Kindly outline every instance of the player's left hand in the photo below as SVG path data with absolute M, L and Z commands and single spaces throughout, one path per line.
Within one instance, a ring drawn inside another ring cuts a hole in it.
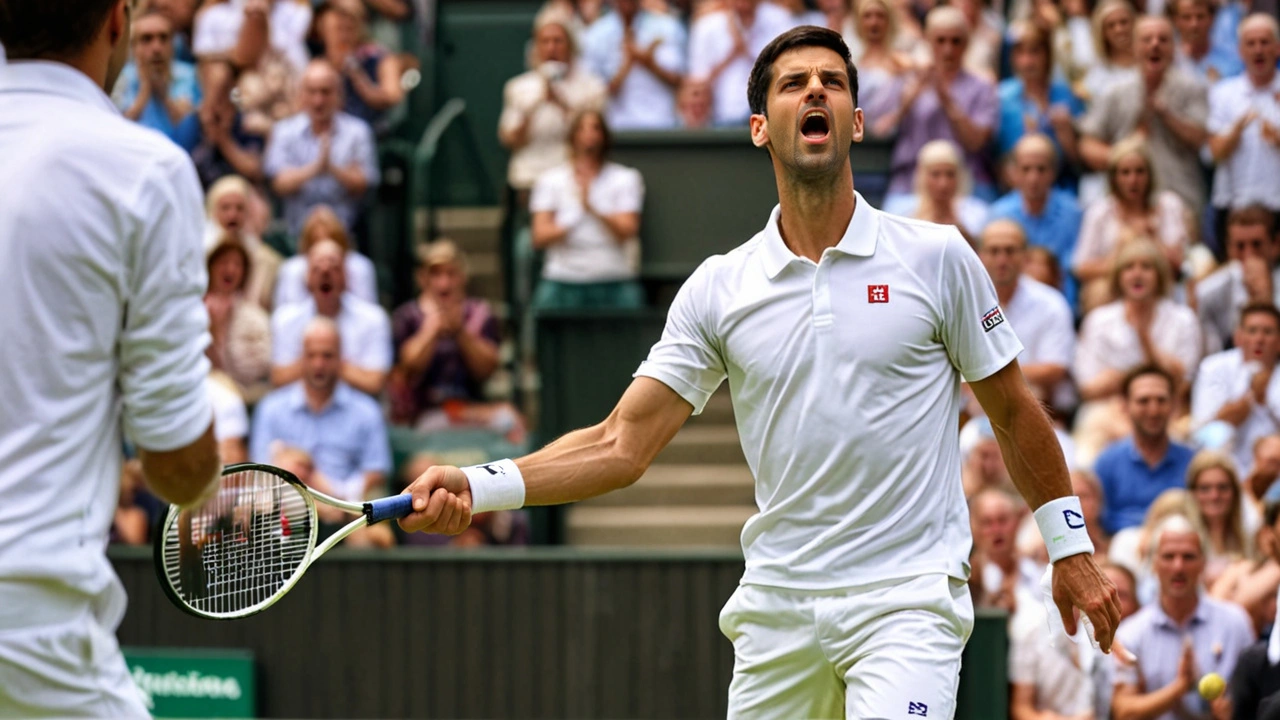
M 1072 608 L 1079 608 L 1094 625 L 1095 638 L 1104 652 L 1110 653 L 1115 633 L 1121 619 L 1120 605 L 1116 588 L 1097 566 L 1090 554 L 1078 554 L 1063 558 L 1054 563 L 1052 578 L 1052 592 L 1053 600 L 1061 615 L 1066 632 L 1070 637 L 1076 633 L 1077 623 Z
M 405 492 L 413 495 L 414 512 L 399 521 L 400 527 L 407 532 L 423 532 L 450 535 L 456 535 L 467 529 L 471 521 L 472 498 L 468 479 L 462 471 L 456 467 L 440 465 L 430 468 L 409 485 Z

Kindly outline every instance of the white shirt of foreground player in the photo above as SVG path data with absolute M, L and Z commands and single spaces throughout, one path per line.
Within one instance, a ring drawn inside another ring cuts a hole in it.
M 799 589 L 834 589 L 934 573 L 967 578 L 971 533 L 961 482 L 957 429 L 961 381 L 980 381 L 1009 364 L 1024 349 L 998 307 L 995 291 L 980 261 L 955 228 L 883 214 L 857 195 L 854 216 L 837 246 L 826 250 L 818 264 L 793 254 L 779 236 L 777 207 L 763 232 L 731 252 L 706 259 L 677 294 L 662 337 L 635 374 L 664 382 L 700 412 L 713 391 L 728 377 L 744 452 L 756 480 L 757 513 L 741 533 L 747 568 L 742 582 Z
M 163 452 L 188 445 L 206 431 L 213 417 L 206 388 L 208 320 L 202 297 L 207 281 L 202 247 L 203 211 L 200 186 L 190 159 L 169 140 L 122 117 L 103 91 L 81 73 L 58 63 L 23 61 L 0 66 L 0 309 L 0 398 L 0 586 L 0 630 L 68 620 L 59 601 L 94 603 L 103 626 L 114 627 L 124 610 L 124 594 L 103 552 L 119 492 L 122 428 L 140 447 Z M 23 587 L 5 580 L 32 582 L 32 599 L 19 597 Z

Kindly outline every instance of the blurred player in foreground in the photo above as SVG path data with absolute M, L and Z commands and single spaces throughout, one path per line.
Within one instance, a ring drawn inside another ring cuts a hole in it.
M 192 505 L 213 488 L 220 469 L 206 384 L 208 343 L 200 188 L 191 161 L 170 141 L 123 118 L 107 96 L 128 54 L 131 0 L 0 0 L 0 37 L 8 62 L 0 64 L 0 330 L 0 395 L 5 399 L 0 418 L 0 717 L 147 717 L 113 635 L 127 604 L 124 591 L 104 553 L 119 490 L 123 430 L 136 445 L 149 488 L 166 501 Z
M 469 468 L 433 467 L 411 485 L 418 511 L 401 523 L 405 529 L 456 532 L 474 512 L 577 501 L 634 483 L 691 414 L 695 413 L 727 376 L 759 507 L 742 532 L 747 572 L 720 615 L 720 627 L 735 647 L 735 669 L 729 692 L 730 717 L 952 718 L 962 650 L 973 627 L 973 610 L 966 583 L 971 536 L 961 484 L 957 425 L 964 379 L 989 415 L 1014 482 L 1036 512 L 1054 566 L 1053 595 L 1068 632 L 1075 633 L 1074 606 L 1090 617 L 1103 650 L 1109 650 L 1121 614 L 1114 588 L 1098 568 L 1060 446 L 1015 359 L 1023 347 L 1004 319 L 988 275 L 956 228 L 890 216 L 871 207 L 854 190 L 848 150 L 863 136 L 863 114 L 856 106 L 856 73 L 840 35 L 818 27 L 801 27 L 779 36 L 758 56 L 749 85 L 752 141 L 771 155 L 781 201 L 762 232 L 732 252 L 707 259 L 682 287 L 670 310 L 664 333 L 614 411 L 599 425 L 573 432 L 530 456 Z

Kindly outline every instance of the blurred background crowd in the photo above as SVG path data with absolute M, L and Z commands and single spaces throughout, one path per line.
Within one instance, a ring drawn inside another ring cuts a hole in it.
M 1026 350 L 1020 359 L 1028 381 L 1053 416 L 1097 548 L 1130 616 L 1119 636 L 1139 661 L 1114 663 L 1083 646 L 1049 645 L 1039 581 L 1047 558 L 1033 520 L 1011 483 L 994 436 L 975 401 L 962 419 L 963 481 L 974 527 L 973 588 L 977 604 L 1009 610 L 1013 718 L 1255 718 L 1280 709 L 1269 697 L 1280 685 L 1280 640 L 1268 651 L 1280 576 L 1280 372 L 1280 236 L 1280 39 L 1274 2 L 1229 0 L 946 0 L 550 0 L 530 28 L 525 68 L 491 91 L 503 106 L 492 140 L 508 150 L 506 232 L 526 238 L 534 266 L 532 309 L 639 308 L 650 302 L 638 275 L 645 178 L 609 157 L 614 132 L 746 127 L 746 80 L 755 55 L 778 33 L 805 23 L 839 31 L 853 52 L 868 140 L 892 145 L 889 172 L 857 176 L 858 189 L 890 212 L 956 226 L 977 251 Z M 518 398 L 493 382 L 512 361 L 507 297 L 475 294 L 462 246 L 444 237 L 414 248 L 416 298 L 388 304 L 369 254 L 369 205 L 381 180 L 377 144 L 397 125 L 417 77 L 417 58 L 398 42 L 422 10 L 411 0 L 143 0 L 133 19 L 132 59 L 112 95 L 122 112 L 189 150 L 206 190 L 210 383 L 224 459 L 277 464 L 333 496 L 355 500 L 396 491 L 441 456 L 398 452 L 396 438 L 452 435 L 481 454 L 514 455 L 528 446 L 529 422 Z M 143 544 L 159 509 L 127 464 L 114 538 Z M 519 512 L 483 516 L 453 545 L 528 543 L 529 520 Z M 366 546 L 447 542 L 376 526 L 346 542 Z M 1235 700 L 1202 701 L 1193 686 L 1208 671 L 1230 676 Z

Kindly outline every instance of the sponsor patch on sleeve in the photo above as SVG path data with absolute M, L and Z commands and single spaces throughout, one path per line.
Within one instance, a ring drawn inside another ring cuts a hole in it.
M 985 313 L 982 318 L 982 325 L 985 332 L 989 332 L 1004 322 L 1004 318 L 1000 307 L 996 306 Z

